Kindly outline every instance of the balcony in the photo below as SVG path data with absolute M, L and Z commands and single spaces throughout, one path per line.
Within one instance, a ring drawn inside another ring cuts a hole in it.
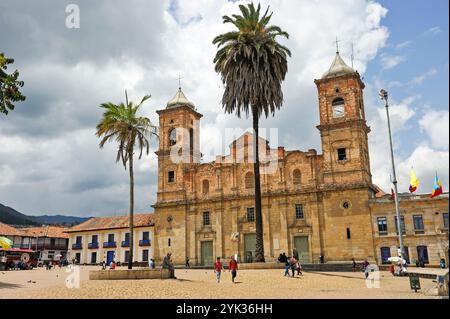
M 98 249 L 99 247 L 99 246 L 98 242 L 92 242 L 94 243 L 89 243 L 88 245 L 88 249 Z
M 121 247 L 130 247 L 130 242 L 128 241 L 122 241 L 121 243 Z
M 117 247 L 117 243 L 115 242 L 104 242 L 103 244 L 103 248 L 115 248 Z
M 29 249 L 37 251 L 48 250 L 58 250 L 67 251 L 68 249 L 68 245 L 49 245 L 37 244 L 39 245 L 33 244 L 20 244 L 22 245 L 17 245 L 17 248 L 24 249 Z
M 75 243 L 72 245 L 72 249 L 75 250 L 81 250 L 82 248 L 82 244 L 80 243 Z
M 151 241 L 149 240 L 140 240 L 139 242 L 139 246 L 142 247 L 146 247 L 151 246 Z

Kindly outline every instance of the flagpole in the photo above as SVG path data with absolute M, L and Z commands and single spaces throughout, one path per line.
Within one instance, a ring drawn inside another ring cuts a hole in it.
M 405 256 L 405 253 L 403 240 L 403 236 L 401 224 L 401 218 L 399 208 L 398 189 L 397 184 L 398 184 L 396 176 L 395 164 L 393 147 L 391 129 L 390 122 L 389 109 L 388 96 L 388 92 L 382 89 L 380 92 L 380 98 L 385 101 L 388 129 L 391 155 L 392 169 L 394 190 L 395 205 L 397 220 L 397 225 L 398 233 L 400 248 L 400 257 Z

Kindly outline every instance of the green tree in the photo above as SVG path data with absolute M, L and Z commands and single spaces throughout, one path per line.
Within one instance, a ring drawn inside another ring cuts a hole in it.
M 117 162 L 121 161 L 126 170 L 128 164 L 130 184 L 130 199 L 129 218 L 130 240 L 130 252 L 128 265 L 128 269 L 132 269 L 134 242 L 133 234 L 134 226 L 133 214 L 134 212 L 134 172 L 133 168 L 134 152 L 136 143 L 139 151 L 139 159 L 141 159 L 144 152 L 149 155 L 149 139 L 153 136 L 157 136 L 157 129 L 147 117 L 138 117 L 137 113 L 144 102 L 150 98 L 148 95 L 143 98 L 139 104 L 135 105 L 126 98 L 126 104 L 122 103 L 118 105 L 111 103 L 105 103 L 100 106 L 105 109 L 102 119 L 98 125 L 96 135 L 101 138 L 100 147 L 102 149 L 107 142 L 115 141 L 119 144 L 116 159 Z
M 267 118 L 270 114 L 275 116 L 275 111 L 281 108 L 283 101 L 283 96 L 281 85 L 288 71 L 287 60 L 291 55 L 290 50 L 276 41 L 278 36 L 289 38 L 288 33 L 284 32 L 279 26 L 269 25 L 273 12 L 269 15 L 269 7 L 261 18 L 261 7 L 259 3 L 257 9 L 252 3 L 245 6 L 240 4 L 241 15 L 223 16 L 223 23 L 231 23 L 238 29 L 218 36 L 212 41 L 218 48 L 214 61 L 216 73 L 220 74 L 225 88 L 222 100 L 222 105 L 226 113 L 235 113 L 239 118 L 243 112 L 247 116 L 252 115 L 254 135 L 253 142 L 254 155 L 255 201 L 256 245 L 254 261 L 259 262 L 264 262 L 263 228 L 261 204 L 260 169 L 258 138 L 259 134 L 259 119 L 264 114 Z
M 8 58 L 2 53 L 0 51 L 0 113 L 7 115 L 10 110 L 14 110 L 15 105 L 12 103 L 15 102 L 25 101 L 25 96 L 20 92 L 19 88 L 24 86 L 24 82 L 18 80 L 19 74 L 18 70 L 16 70 L 10 74 L 6 73 L 7 68 L 8 64 L 14 63 L 14 59 Z

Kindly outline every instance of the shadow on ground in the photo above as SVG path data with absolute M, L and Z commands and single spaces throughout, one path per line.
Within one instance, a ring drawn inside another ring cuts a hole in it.
M 4 283 L 0 282 L 0 289 L 4 288 L 8 289 L 23 288 L 23 285 L 18 284 Z

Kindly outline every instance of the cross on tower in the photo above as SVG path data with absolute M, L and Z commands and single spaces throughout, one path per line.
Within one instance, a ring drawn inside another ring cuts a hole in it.
M 339 54 L 339 42 L 342 42 L 339 40 L 338 39 L 337 35 L 336 37 L 336 41 L 335 39 L 336 47 L 336 53 Z
M 183 76 L 182 78 L 180 74 L 178 77 L 179 87 L 180 91 L 181 89 L 181 81 L 183 78 Z

